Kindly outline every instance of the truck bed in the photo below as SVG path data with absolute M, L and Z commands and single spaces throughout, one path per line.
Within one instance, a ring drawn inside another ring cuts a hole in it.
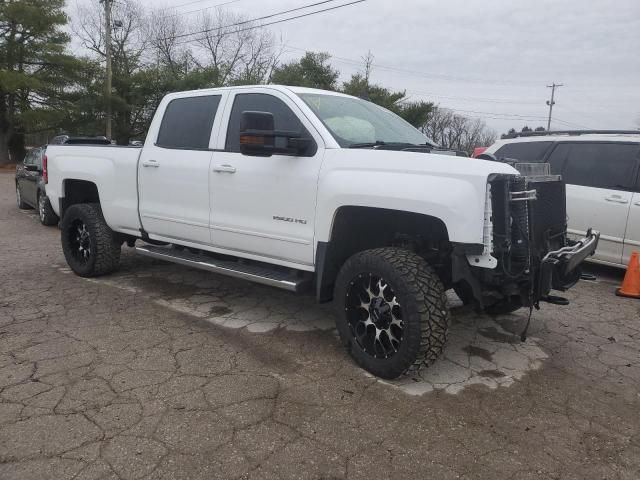
M 92 145 L 52 145 L 47 148 L 48 170 L 49 179 L 46 190 L 54 210 L 60 215 L 60 199 L 65 198 L 65 183 L 73 180 L 91 182 L 97 186 L 100 201 L 105 219 L 112 229 L 126 233 L 139 234 L 140 224 L 138 214 L 137 165 L 142 148 L 130 146 Z

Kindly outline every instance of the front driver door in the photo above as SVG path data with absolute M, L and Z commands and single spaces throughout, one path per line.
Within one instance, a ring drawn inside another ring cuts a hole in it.
M 210 212 L 208 174 L 213 151 L 210 147 L 211 137 L 222 95 L 191 95 L 170 100 L 165 109 L 155 142 L 146 141 L 139 160 L 140 217 L 144 229 L 152 238 L 206 245 L 210 245 L 209 216 Z
M 321 138 L 291 99 L 279 91 L 271 90 L 267 93 L 248 92 L 235 94 L 226 105 L 231 105 L 225 142 L 224 151 L 215 153 L 210 174 L 212 243 L 217 247 L 222 248 L 240 256 L 267 257 L 276 263 L 286 264 L 290 262 L 311 267 L 314 260 L 314 222 L 317 185 L 323 151 Z M 241 154 L 239 144 L 240 118 L 243 111 L 260 111 L 273 113 L 276 130 L 296 131 L 313 139 L 313 145 L 301 156 L 274 155 L 270 157 L 245 156 Z

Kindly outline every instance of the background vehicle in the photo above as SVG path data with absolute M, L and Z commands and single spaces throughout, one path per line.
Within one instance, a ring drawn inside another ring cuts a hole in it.
M 592 226 L 601 232 L 599 247 L 592 261 L 626 268 L 632 251 L 640 249 L 640 181 L 638 177 L 640 161 L 640 131 L 567 131 L 563 132 L 540 132 L 516 133 L 498 141 L 484 152 L 493 155 L 500 161 L 514 159 L 525 162 L 548 162 L 551 166 L 551 173 L 562 175 L 567 187 L 568 232 L 575 237 L 581 236 Z
M 16 169 L 15 181 L 16 187 L 16 196 L 18 207 L 22 209 L 33 208 L 37 208 L 41 223 L 48 226 L 57 224 L 59 220 L 57 215 L 52 208 L 45 189 L 47 173 L 46 170 L 46 146 L 30 149 L 22 163 L 17 164 Z
M 80 276 L 106 275 L 118 267 L 122 242 L 134 246 L 137 238 L 149 243 L 167 242 L 180 247 L 137 246 L 137 253 L 295 291 L 314 286 L 319 301 L 334 300 L 339 313 L 336 324 L 343 343 L 358 364 L 380 377 L 391 378 L 434 361 L 445 348 L 449 318 L 445 289 L 456 288 L 465 300 L 499 313 L 545 301 L 559 303 L 549 290 L 570 288 L 579 278 L 579 263 L 596 249 L 598 233 L 591 233 L 574 245 L 568 245 L 565 234 L 564 184 L 554 177 L 523 177 L 509 165 L 442 154 L 428 138 L 396 115 L 372 103 L 335 92 L 269 85 L 236 87 L 175 93 L 166 96 L 158 107 L 143 148 L 104 146 L 50 146 L 48 196 L 61 217 L 61 243 L 69 266 Z M 550 202 L 558 207 L 551 213 L 546 207 Z
M 488 147 L 475 147 L 473 151 L 471 156 L 472 158 L 476 158 L 487 150 Z
M 111 144 L 111 140 L 104 136 L 72 136 L 65 134 L 63 135 L 59 135 L 53 138 L 49 143 L 49 145 L 61 145 L 65 144 L 70 145 L 107 145 Z

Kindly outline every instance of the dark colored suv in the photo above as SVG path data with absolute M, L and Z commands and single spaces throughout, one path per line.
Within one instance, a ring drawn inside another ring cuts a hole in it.
M 47 171 L 46 146 L 34 148 L 28 152 L 23 162 L 17 165 L 15 179 L 17 204 L 20 209 L 37 208 L 41 223 L 45 225 L 56 225 L 59 219 L 51 207 L 45 192 L 45 187 L 47 179 Z

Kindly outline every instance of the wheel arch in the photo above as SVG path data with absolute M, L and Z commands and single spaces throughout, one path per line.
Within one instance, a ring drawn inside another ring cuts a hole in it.
M 83 203 L 95 203 L 100 204 L 100 197 L 97 185 L 93 182 L 88 180 L 74 179 L 65 179 L 62 183 L 62 195 L 59 199 L 59 215 L 62 219 L 65 211 L 72 205 Z
M 318 241 L 316 248 L 316 295 L 319 302 L 331 301 L 333 294 L 333 287 L 340 268 L 349 257 L 360 251 L 383 247 L 400 246 L 420 253 L 427 245 L 436 246 L 448 251 L 450 247 L 449 235 L 445 223 L 437 217 L 425 214 L 375 207 L 351 206 L 342 206 L 335 212 L 328 241 Z

